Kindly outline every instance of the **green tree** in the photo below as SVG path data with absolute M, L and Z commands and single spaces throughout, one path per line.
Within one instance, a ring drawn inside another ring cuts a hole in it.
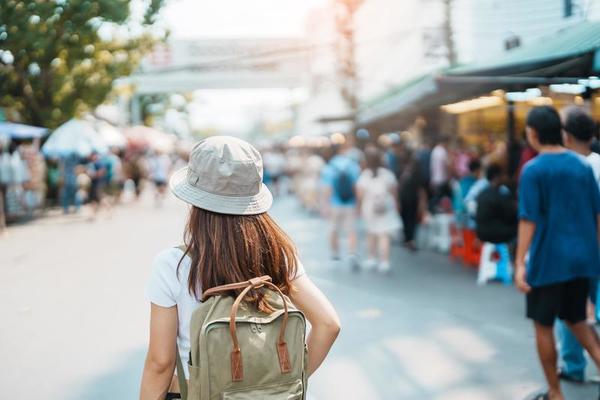
M 160 39 L 152 29 L 164 0 L 132 1 L 128 0 L 0 0 L 0 106 L 16 109 L 26 123 L 53 128 L 82 112 L 95 108 L 105 100 L 109 94 L 114 80 L 132 73 L 145 53 Z M 145 5 L 144 14 L 137 18 L 131 13 L 133 1 L 139 5 Z

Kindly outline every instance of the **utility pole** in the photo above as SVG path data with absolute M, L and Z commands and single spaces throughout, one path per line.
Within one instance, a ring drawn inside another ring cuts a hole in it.
M 351 114 L 354 130 L 356 123 L 356 116 L 359 104 L 358 97 L 358 75 L 355 57 L 355 44 L 354 15 L 363 0 L 336 0 L 336 21 L 337 39 L 336 44 L 337 72 L 340 83 L 340 92 Z
M 447 53 L 447 59 L 450 66 L 457 64 L 457 56 L 454 39 L 452 20 L 452 10 L 453 0 L 442 0 L 444 7 L 444 19 L 443 26 L 444 36 Z

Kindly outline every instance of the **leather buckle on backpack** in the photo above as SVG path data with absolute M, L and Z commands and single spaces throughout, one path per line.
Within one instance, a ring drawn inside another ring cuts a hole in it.
M 258 278 L 253 278 L 248 281 L 251 284 L 249 285 L 255 289 L 260 288 L 264 286 L 265 282 L 270 281 L 270 278 L 268 279 L 264 277 L 256 277 Z

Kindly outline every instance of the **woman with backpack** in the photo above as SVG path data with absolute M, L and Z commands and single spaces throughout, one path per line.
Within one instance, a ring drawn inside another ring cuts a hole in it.
M 361 214 L 364 220 L 367 232 L 368 257 L 365 265 L 366 269 L 372 270 L 377 268 L 380 272 L 387 273 L 390 269 L 389 256 L 391 235 L 401 227 L 397 211 L 397 182 L 393 173 L 382 166 L 382 155 L 376 147 L 366 148 L 365 155 L 366 167 L 359 178 L 357 185 L 357 192 L 360 204 Z
M 227 345 L 234 344 L 231 354 L 231 370 L 214 372 L 233 381 L 229 386 L 234 388 L 251 380 L 256 371 L 247 370 L 253 360 L 263 356 L 259 350 L 250 354 L 236 342 L 246 334 L 255 334 L 264 339 L 267 325 L 235 323 L 233 317 L 254 307 L 267 315 L 273 310 L 271 299 L 259 287 L 272 288 L 275 295 L 281 292 L 292 300 L 289 305 L 282 299 L 286 309 L 269 315 L 284 316 L 277 350 L 283 380 L 297 366 L 288 364 L 300 361 L 304 380 L 318 368 L 325 358 L 340 330 L 340 322 L 332 305 L 306 274 L 291 240 L 267 213 L 272 203 L 272 195 L 262 181 L 263 170 L 261 156 L 256 149 L 244 141 L 231 137 L 219 136 L 200 141 L 192 151 L 188 166 L 176 172 L 171 179 L 170 188 L 176 196 L 191 206 L 184 234 L 184 246 L 168 248 L 156 257 L 145 295 L 151 303 L 150 341 L 142 379 L 140 400 L 180 398 L 168 392 L 182 393 L 182 398 L 186 398 L 187 381 L 174 378 L 176 362 L 181 362 L 180 366 L 189 382 L 190 394 L 199 389 L 193 381 L 200 366 L 191 361 L 197 348 L 194 324 L 202 307 L 211 304 L 215 307 L 225 301 L 234 302 L 229 296 L 200 300 L 224 285 L 242 282 L 245 288 L 216 294 L 240 295 L 231 308 L 231 323 L 219 325 L 226 331 L 215 338 L 225 338 Z M 306 341 L 308 356 L 306 364 L 295 356 L 298 350 L 304 355 L 304 347 L 281 349 L 287 322 L 287 346 L 291 344 L 292 309 L 301 310 L 313 327 Z M 243 304 L 242 309 L 236 309 L 241 299 Z M 211 387 L 215 383 L 211 371 Z M 265 348 L 264 357 L 271 355 Z

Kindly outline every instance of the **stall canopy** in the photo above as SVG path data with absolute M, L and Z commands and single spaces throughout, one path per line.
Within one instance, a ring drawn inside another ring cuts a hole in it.
M 104 142 L 110 147 L 125 148 L 127 144 L 127 140 L 121 130 L 107 122 L 103 121 L 97 121 L 94 125 L 95 130 L 96 130 Z
M 175 148 L 176 138 L 173 134 L 168 134 L 154 128 L 140 125 L 124 129 L 124 133 L 128 143 L 128 147 L 132 150 L 145 151 L 150 150 L 167 153 L 172 152 Z
M 92 123 L 88 121 L 79 119 L 72 119 L 55 129 L 42 147 L 42 151 L 46 156 L 55 157 L 67 156 L 72 154 L 76 154 L 82 157 L 88 157 L 92 152 L 105 153 L 108 151 L 108 146 L 104 139 L 96 131 Z
M 10 122 L 0 122 L 0 136 L 6 136 L 12 139 L 31 139 L 40 138 L 46 135 L 49 130 L 45 128 Z
M 359 125 L 367 125 L 388 117 L 393 116 L 399 112 L 408 113 L 417 109 L 419 102 L 437 91 L 437 87 L 435 79 L 435 74 L 430 73 L 418 76 L 392 89 L 383 95 L 366 102 L 362 105 L 357 117 Z

